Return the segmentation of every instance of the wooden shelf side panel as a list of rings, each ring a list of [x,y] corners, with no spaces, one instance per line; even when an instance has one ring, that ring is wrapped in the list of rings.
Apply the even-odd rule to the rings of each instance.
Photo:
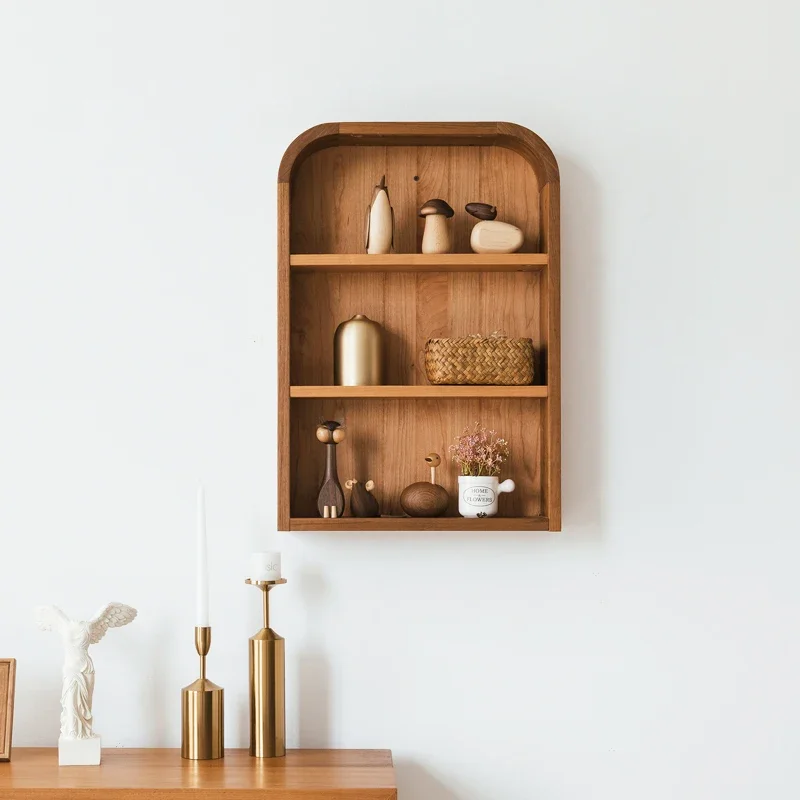
[[[500,497],[500,514],[507,517],[537,517],[545,514],[542,490],[542,401],[534,399],[375,399],[349,398],[345,399],[292,399],[291,404],[291,517],[296,518],[317,517],[316,497],[323,478],[325,458],[324,446],[316,440],[315,429],[320,418],[340,420],[346,426],[347,438],[336,450],[341,485],[349,478],[374,480],[382,514],[401,515],[400,494],[407,485],[431,477],[423,458],[431,451],[442,455],[442,465],[438,471],[438,482],[448,490],[451,500],[447,515],[457,517],[457,470],[448,449],[455,436],[479,420],[510,442],[511,458],[501,477],[514,479],[517,491]]]

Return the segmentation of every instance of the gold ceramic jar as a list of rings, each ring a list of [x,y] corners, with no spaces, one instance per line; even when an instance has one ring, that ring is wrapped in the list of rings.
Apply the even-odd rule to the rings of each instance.
[[[360,313],[339,325],[334,335],[334,384],[345,386],[381,385],[383,381],[383,330],[380,324]]]

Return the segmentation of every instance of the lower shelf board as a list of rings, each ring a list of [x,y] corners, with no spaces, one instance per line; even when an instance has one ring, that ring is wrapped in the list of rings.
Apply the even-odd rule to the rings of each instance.
[[[289,529],[293,531],[450,531],[458,532],[481,531],[549,531],[549,518],[544,516],[528,517],[503,517],[499,516],[474,519],[459,517],[416,518],[410,517],[385,517],[363,518],[347,516],[334,519],[310,518],[291,518]]]

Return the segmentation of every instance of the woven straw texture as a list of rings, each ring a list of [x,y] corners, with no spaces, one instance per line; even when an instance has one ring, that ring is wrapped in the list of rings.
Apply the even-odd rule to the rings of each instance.
[[[441,338],[428,340],[425,349],[425,368],[429,383],[437,385],[451,384],[460,385],[530,385],[533,380],[533,344],[530,338],[516,339],[500,336],[472,336],[463,338]]]

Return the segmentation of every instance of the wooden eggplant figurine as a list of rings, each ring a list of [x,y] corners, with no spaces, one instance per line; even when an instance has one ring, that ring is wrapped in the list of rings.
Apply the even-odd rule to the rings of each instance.
[[[345,487],[351,491],[350,505],[351,513],[356,517],[376,517],[380,516],[380,510],[378,501],[371,492],[374,488],[374,481],[368,480],[364,485],[355,479],[351,479],[346,481]]]
[[[447,220],[454,216],[454,210],[442,199],[431,199],[420,208],[419,216],[425,219],[425,225],[421,248],[422,254],[445,254],[451,252],[452,245],[450,229]]]
[[[524,241],[524,236],[521,230],[517,227],[508,223],[496,221],[497,209],[488,203],[467,203],[465,210],[470,214],[480,220],[473,228],[470,238],[470,246],[475,253],[494,253],[505,254],[517,252],[521,248]]]
[[[379,184],[375,186],[372,201],[367,209],[366,218],[365,247],[368,254],[389,254],[393,246],[394,230],[394,213],[390,203],[384,174]]]
[[[401,495],[400,504],[406,514],[413,517],[438,517],[445,513],[449,504],[449,494],[442,486],[436,484],[436,469],[441,463],[441,457],[435,453],[430,453],[424,458],[431,471],[431,482],[424,481],[411,484],[404,489]]]
[[[326,445],[326,465],[323,483],[320,489],[317,503],[319,515],[324,518],[335,518],[343,516],[345,505],[344,493],[338,479],[336,453],[336,446],[344,440],[346,435],[345,430],[338,421],[323,421],[317,426],[316,436],[319,441]]]

